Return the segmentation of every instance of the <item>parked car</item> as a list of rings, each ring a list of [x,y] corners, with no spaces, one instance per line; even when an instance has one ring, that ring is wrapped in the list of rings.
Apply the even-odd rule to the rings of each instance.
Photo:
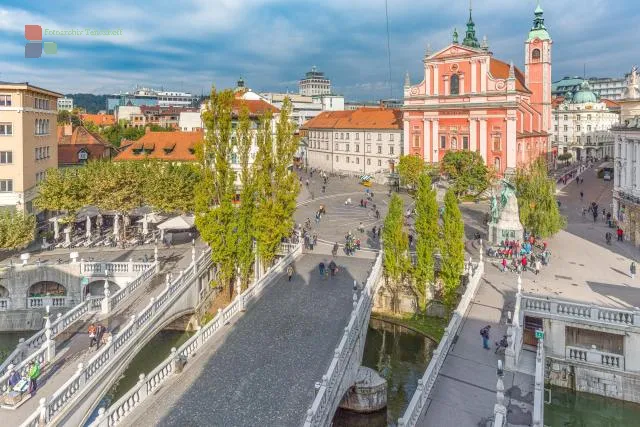
[[[603,176],[603,180],[606,181],[610,181],[611,179],[611,174],[609,172],[605,172]]]

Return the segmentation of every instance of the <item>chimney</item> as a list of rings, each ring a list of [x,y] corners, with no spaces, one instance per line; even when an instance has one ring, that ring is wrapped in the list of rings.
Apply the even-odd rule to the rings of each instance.
[[[67,124],[66,125],[65,123],[63,133],[64,131],[64,136],[68,136],[72,135],[73,132],[72,125],[71,123]]]
[[[145,129],[145,134],[149,133],[151,131],[150,126],[146,126]]]

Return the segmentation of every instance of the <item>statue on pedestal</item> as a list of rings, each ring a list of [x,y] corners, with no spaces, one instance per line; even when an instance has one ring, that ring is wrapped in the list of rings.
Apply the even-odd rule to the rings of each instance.
[[[508,180],[501,180],[502,188],[500,195],[500,202],[498,203],[496,195],[491,198],[491,220],[489,224],[489,239],[493,244],[497,244],[504,240],[522,240],[524,229],[519,219],[519,212],[515,188]]]

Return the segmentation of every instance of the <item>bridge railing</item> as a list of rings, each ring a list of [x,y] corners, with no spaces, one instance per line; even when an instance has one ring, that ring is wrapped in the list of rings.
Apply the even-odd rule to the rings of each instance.
[[[190,285],[190,280],[195,274],[196,265],[200,265],[204,268],[211,264],[210,249],[206,249],[195,264],[193,263],[172,282],[166,288],[157,298],[152,297],[148,305],[137,315],[133,315],[131,321],[116,335],[111,336],[108,343],[99,350],[86,364],[80,363],[76,372],[70,379],[48,398],[38,410],[40,423],[47,423],[54,419],[70,402],[74,400],[97,378],[121,360],[121,355],[126,353],[138,340],[134,339],[139,335],[146,333],[149,326],[154,324],[154,320],[162,315],[171,302],[173,298],[177,296]]]
[[[0,385],[5,386],[9,373],[7,369],[10,364],[17,365],[25,359],[25,362],[30,362],[35,357],[33,352],[42,347],[46,340],[45,327],[26,340],[19,343],[15,350],[8,356],[0,366]],[[103,296],[90,296],[84,301],[78,304],[63,315],[59,314],[57,318],[51,322],[50,328],[51,332],[51,338],[54,339],[79,319],[89,312],[101,311]],[[146,270],[132,282],[114,294],[112,298],[119,294],[126,296],[130,294],[142,283],[154,274],[155,263],[137,263],[144,264]],[[44,304],[43,308],[51,304]]]
[[[102,305],[103,313],[106,314],[111,313],[118,307],[119,303],[134,292],[135,292],[138,287],[148,279],[153,276],[156,271],[156,262],[151,263],[137,263],[133,264],[141,267],[146,267],[142,270],[136,270],[134,267],[134,271],[142,273],[124,287],[120,289],[112,295],[109,296],[108,302],[105,302],[106,306]]]
[[[137,272],[145,271],[151,263],[145,262],[133,262],[133,260],[129,260],[128,262],[90,262],[82,261],[80,264],[80,268],[81,274],[87,277],[111,275],[112,276],[130,275]]]
[[[118,424],[169,378],[175,371],[175,363],[181,359],[187,361],[194,356],[199,349],[206,344],[213,335],[234,316],[244,310],[251,302],[255,300],[263,289],[283,272],[292,260],[301,253],[301,245],[297,244],[286,256],[282,258],[262,277],[250,288],[246,290],[224,309],[219,309],[217,314],[214,318],[201,328],[178,349],[173,349],[169,357],[162,362],[147,375],[141,374],[138,383],[121,398],[107,409],[101,408],[98,417],[91,426],[96,427],[110,427]]]
[[[448,325],[445,329],[444,334],[437,348],[433,351],[431,359],[421,379],[418,380],[417,388],[402,418],[398,419],[398,427],[412,427],[416,425],[442,366],[451,346],[454,341],[459,329],[462,325],[462,321],[477,291],[481,277],[484,271],[484,265],[481,255],[480,262],[472,268],[473,274],[461,299]]]
[[[309,410],[308,409],[304,427],[321,426],[328,425],[339,402],[342,398],[341,385],[345,374],[349,366],[349,362],[357,342],[364,330],[366,335],[367,325],[374,296],[381,281],[383,251],[380,251],[358,301],[354,308],[348,324],[338,346],[334,352],[334,356],[326,373],[322,378],[321,385]]]

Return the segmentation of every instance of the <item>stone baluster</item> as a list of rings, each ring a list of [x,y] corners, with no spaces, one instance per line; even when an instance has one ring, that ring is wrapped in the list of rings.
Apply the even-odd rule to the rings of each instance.
[[[140,373],[142,374],[139,374],[138,387],[138,391],[139,401],[142,402],[147,397],[148,393],[147,387],[145,386],[146,376],[144,373]]]
[[[84,365],[81,361],[81,363],[78,363],[77,368],[76,375],[78,378],[78,388],[81,389],[83,388],[85,381],[85,376],[83,373],[84,369]]]
[[[166,276],[166,287],[168,288],[170,286],[171,282],[171,273],[167,273]]]
[[[102,314],[106,315],[110,313],[110,308],[111,304],[110,297],[110,292],[109,285],[107,277],[105,277],[104,288],[104,297],[101,302]]]
[[[42,426],[46,425],[48,421],[47,406],[47,399],[43,396],[39,401],[39,408],[38,406],[39,416],[38,425],[42,425]]]
[[[44,345],[46,349],[45,359],[49,364],[54,360],[55,356],[55,342],[52,338],[51,324],[50,315],[50,308],[47,304],[46,308],[45,325],[45,335],[46,339]]]
[[[133,272],[133,259],[131,258],[129,258],[127,269],[128,274]]]
[[[157,240],[156,243],[154,247],[154,256],[155,268],[155,272],[158,273],[160,272],[160,266],[158,258],[158,249]]]

